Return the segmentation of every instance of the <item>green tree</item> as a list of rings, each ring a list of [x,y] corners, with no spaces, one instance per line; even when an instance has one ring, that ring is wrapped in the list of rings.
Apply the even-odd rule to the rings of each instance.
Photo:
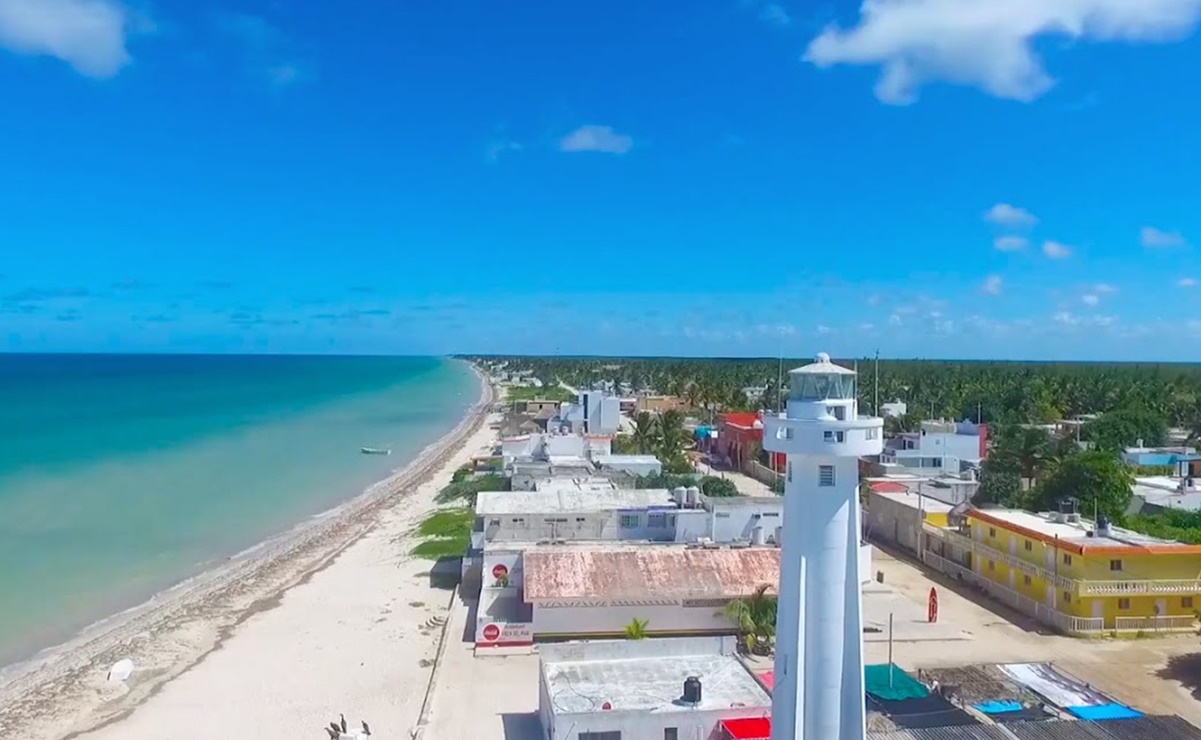
[[[1020,507],[1024,498],[1019,469],[1015,466],[1007,465],[1000,461],[989,459],[984,461],[982,466],[980,486],[972,502],[977,505],[992,504],[1012,508]]]
[[[688,438],[688,433],[685,427],[685,419],[683,413],[675,409],[664,412],[658,419],[658,435],[659,455],[665,464],[675,460],[681,456]]]
[[[1028,485],[1032,487],[1051,457],[1053,449],[1051,437],[1043,428],[1015,425],[996,427],[993,446],[988,458],[1011,470],[1016,469],[1021,477],[1027,480]]]
[[[648,634],[648,629],[649,620],[634,618],[625,628],[625,632],[627,639],[634,640],[642,640],[647,638]]]
[[[645,410],[635,414],[633,421],[634,425],[633,438],[635,446],[640,454],[647,454],[657,445],[657,425],[655,417]]]
[[[1133,478],[1129,469],[1112,453],[1098,450],[1080,453],[1067,458],[1053,471],[1047,475],[1034,492],[1033,502],[1040,510],[1054,510],[1062,499],[1073,497],[1079,500],[1081,513],[1091,517],[1094,513],[1107,516],[1116,523],[1123,522],[1132,497]]]
[[[1145,446],[1159,446],[1166,442],[1168,427],[1167,420],[1150,408],[1131,405],[1117,410],[1105,413],[1098,419],[1086,425],[1084,431],[1097,449],[1114,451],[1137,445],[1140,439]]]
[[[700,487],[705,496],[717,498],[724,497],[738,497],[740,494],[735,484],[729,479],[713,476],[706,476],[701,478]]]
[[[729,601],[720,613],[732,622],[738,628],[740,645],[744,652],[752,654],[766,654],[770,652],[776,634],[777,597],[768,593],[773,587],[768,584],[761,584],[750,595]]]

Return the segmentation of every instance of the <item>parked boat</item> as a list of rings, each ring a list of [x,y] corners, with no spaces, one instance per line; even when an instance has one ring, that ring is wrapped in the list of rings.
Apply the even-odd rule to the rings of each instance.
[[[391,449],[387,449],[366,447],[361,447],[361,454],[374,455],[391,455]]]

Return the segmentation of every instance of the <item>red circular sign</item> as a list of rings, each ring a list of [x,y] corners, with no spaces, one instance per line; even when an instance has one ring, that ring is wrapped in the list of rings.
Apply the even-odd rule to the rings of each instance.
[[[492,574],[495,579],[500,579],[506,577],[509,571],[507,567],[502,563],[497,563],[492,570]]]
[[[484,627],[482,634],[485,641],[495,641],[500,637],[501,629],[495,624],[489,624]]]

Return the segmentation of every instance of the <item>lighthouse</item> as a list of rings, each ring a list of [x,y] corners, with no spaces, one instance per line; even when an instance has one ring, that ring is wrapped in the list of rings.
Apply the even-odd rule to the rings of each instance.
[[[818,355],[815,362],[790,372],[788,406],[780,415],[764,415],[764,450],[786,454],[785,507],[778,608],[772,715],[772,740],[864,740],[866,732],[861,582],[858,553],[861,528],[858,495],[859,457],[882,452],[883,419],[858,416],[855,371],[833,363],[825,352]]]

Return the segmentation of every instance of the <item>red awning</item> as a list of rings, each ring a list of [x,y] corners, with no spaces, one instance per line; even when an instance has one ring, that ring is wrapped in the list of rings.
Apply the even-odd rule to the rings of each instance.
[[[908,487],[901,483],[893,481],[877,481],[870,484],[871,491],[878,493],[906,493],[909,491]]]
[[[721,720],[721,725],[730,740],[770,740],[771,734],[771,723],[770,718],[746,718]]]

